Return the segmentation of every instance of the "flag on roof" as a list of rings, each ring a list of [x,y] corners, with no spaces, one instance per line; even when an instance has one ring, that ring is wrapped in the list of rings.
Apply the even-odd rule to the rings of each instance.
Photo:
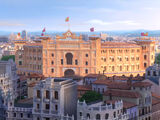
[[[69,22],[69,18],[68,16],[65,20],[65,22]]]
[[[21,36],[21,33],[19,31],[17,35],[20,36]]]
[[[92,27],[91,29],[90,27],[90,32],[94,32],[94,27]]]
[[[41,31],[44,32],[46,31],[45,28]]]

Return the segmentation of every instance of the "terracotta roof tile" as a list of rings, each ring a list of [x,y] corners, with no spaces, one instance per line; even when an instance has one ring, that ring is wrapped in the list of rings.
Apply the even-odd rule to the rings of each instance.
[[[136,104],[130,102],[124,101],[123,102],[123,108],[127,108],[125,109],[131,108],[137,106]]]
[[[111,84],[112,82],[113,81],[105,80],[97,80],[92,83],[94,84],[107,85]]]
[[[130,88],[130,86],[125,82],[111,82],[113,83],[109,84],[108,88],[113,89],[127,90],[131,89]]]
[[[136,82],[131,85],[134,87],[145,87],[152,86],[152,84],[148,82]]]
[[[90,86],[82,85],[78,85],[77,88],[78,91],[91,91],[92,89],[92,87]]]
[[[122,97],[133,98],[138,98],[142,96],[137,92],[131,91],[114,90],[107,90],[104,94],[104,96],[110,96],[110,95],[118,97]]]
[[[35,73],[31,74],[27,77],[30,78],[45,78],[44,75]]]
[[[39,82],[33,82],[29,84],[28,87],[32,87],[37,86],[35,85]]]

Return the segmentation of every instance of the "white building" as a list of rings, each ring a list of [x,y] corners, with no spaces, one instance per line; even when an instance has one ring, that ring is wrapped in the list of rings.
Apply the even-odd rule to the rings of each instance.
[[[19,78],[16,73],[16,65],[12,59],[8,60],[10,61],[0,61],[0,88],[2,91],[4,95],[6,95],[8,91],[13,91],[11,92],[15,94],[13,94],[16,99],[17,95],[17,81]]]
[[[118,101],[113,104],[111,103],[112,104],[107,104],[103,102],[92,103],[90,104],[86,104],[84,100],[84,102],[79,102],[78,100],[77,107],[77,120],[127,120],[129,119],[129,115],[127,113],[123,113],[123,103],[122,101]]]
[[[34,120],[74,120],[74,117],[76,117],[77,95],[77,87],[76,82],[71,79],[63,78],[48,78],[44,81],[41,81],[36,87],[35,85],[33,96],[33,108],[32,112]],[[65,116],[67,117],[64,117]]]

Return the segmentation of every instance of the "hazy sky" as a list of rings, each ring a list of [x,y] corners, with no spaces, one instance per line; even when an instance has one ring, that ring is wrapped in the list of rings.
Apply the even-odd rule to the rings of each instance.
[[[27,31],[31,31],[42,30],[43,27],[46,27],[46,30],[52,30],[63,31],[67,30],[67,24],[65,23],[65,19],[68,15],[70,18],[70,27],[72,31],[89,31],[89,27],[95,27],[95,30],[99,31],[102,30],[133,30],[137,29],[160,30],[160,0],[0,0],[0,30],[19,31],[26,29]]]

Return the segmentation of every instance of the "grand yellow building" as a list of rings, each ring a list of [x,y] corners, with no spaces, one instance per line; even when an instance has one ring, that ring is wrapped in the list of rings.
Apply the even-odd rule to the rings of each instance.
[[[18,68],[18,72],[22,74],[38,73],[42,74],[47,77],[59,77],[73,75],[77,75],[84,76],[91,73],[96,74],[102,73],[107,76],[120,75],[125,75],[129,76],[131,74],[135,76],[138,74],[143,75],[145,72],[145,68],[153,64],[155,59],[155,42],[150,39],[140,39],[135,41],[131,43],[117,42],[101,42],[100,38],[96,36],[89,37],[89,40],[83,40],[83,35],[77,36],[69,30],[61,36],[57,35],[55,39],[51,39],[50,37],[40,37],[41,41],[33,43],[19,42],[15,42],[16,49],[18,46],[23,44],[23,48],[17,50],[16,55],[16,63]]]

